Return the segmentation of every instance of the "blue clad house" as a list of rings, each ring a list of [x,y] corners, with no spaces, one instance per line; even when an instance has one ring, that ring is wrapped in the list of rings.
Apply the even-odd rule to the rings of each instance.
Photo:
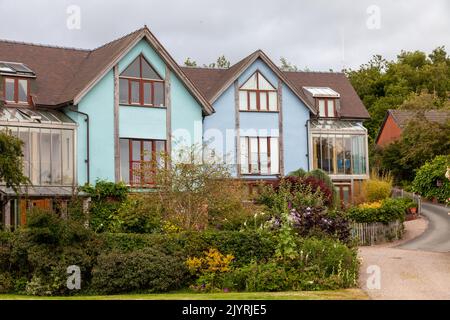
[[[256,181],[274,179],[300,168],[307,170],[319,168],[328,172],[339,189],[342,200],[349,200],[352,194],[357,192],[359,182],[368,177],[367,133],[361,122],[369,117],[367,111],[344,75],[340,73],[300,72],[282,72],[260,49],[227,69],[215,69],[180,67],[149,30],[145,27],[93,50],[55,47],[0,40],[0,129],[8,129],[24,141],[24,170],[34,185],[20,192],[28,194],[26,199],[0,183],[0,203],[2,224],[13,228],[26,222],[26,210],[31,206],[49,207],[71,196],[75,187],[101,179],[112,181],[123,181],[132,187],[152,184],[140,169],[152,170],[155,162],[159,162],[161,152],[172,154],[182,146],[206,145],[204,157],[217,156],[230,165],[234,177],[245,179],[250,185]]]

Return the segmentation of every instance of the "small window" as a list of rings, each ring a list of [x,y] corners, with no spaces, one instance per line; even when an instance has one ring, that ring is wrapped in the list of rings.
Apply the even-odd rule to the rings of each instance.
[[[146,106],[152,106],[163,107],[165,103],[164,98],[164,91],[165,89],[163,80],[142,55],[141,55],[133,61],[120,75],[119,88],[120,103],[122,104]]]
[[[320,117],[324,117],[329,118],[336,117],[335,99],[317,99],[317,103]]]
[[[269,175],[279,174],[279,152],[278,137],[240,137],[240,170],[241,174],[246,174]]]
[[[5,101],[11,103],[15,103],[28,104],[29,90],[28,85],[29,83],[27,79],[13,78],[5,78],[4,93],[4,97]]]
[[[259,72],[255,72],[239,89],[239,107],[241,111],[260,111],[264,112],[271,111],[278,111],[277,100],[277,91],[275,87],[261,74]]]

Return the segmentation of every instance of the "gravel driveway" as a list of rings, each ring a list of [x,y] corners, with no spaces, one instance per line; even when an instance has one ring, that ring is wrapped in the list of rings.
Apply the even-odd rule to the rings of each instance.
[[[448,213],[450,209],[432,205],[425,204],[423,214],[426,218],[405,222],[405,235],[403,240],[388,244],[359,248],[359,255],[362,261],[360,273],[360,287],[373,299],[450,299],[450,217]],[[376,282],[378,273],[380,281]]]

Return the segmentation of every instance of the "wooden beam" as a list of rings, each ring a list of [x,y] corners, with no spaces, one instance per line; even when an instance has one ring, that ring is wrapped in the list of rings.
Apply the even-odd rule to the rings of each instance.
[[[284,150],[283,117],[283,106],[282,101],[283,103],[282,94],[283,81],[280,77],[278,80],[278,84],[277,91],[278,91],[277,100],[279,112],[278,116],[279,126],[279,164],[280,176],[284,176],[285,172],[284,171]]]
[[[115,182],[120,182],[120,153],[119,130],[119,77],[118,64],[116,64],[113,69],[114,79],[114,164],[115,178]]]
[[[236,153],[235,157],[236,169],[236,173],[237,177],[241,177],[240,150],[240,118],[239,97],[239,85],[238,80],[235,80],[234,84],[234,88],[235,116],[235,139],[236,149],[235,147]]]
[[[165,74],[165,95],[166,117],[166,151],[168,158],[169,163],[166,165],[170,165],[170,160],[172,156],[172,118],[171,95],[171,72],[170,68],[166,65]]]

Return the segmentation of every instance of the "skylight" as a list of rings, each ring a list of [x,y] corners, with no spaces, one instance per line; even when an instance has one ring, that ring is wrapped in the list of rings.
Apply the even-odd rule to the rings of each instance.
[[[34,77],[35,73],[23,63],[11,62],[6,62],[0,61],[0,73],[4,74],[13,75],[29,76]]]
[[[303,89],[304,89],[310,93],[313,97],[332,97],[339,98],[340,96],[340,94],[328,87],[303,87]]]

